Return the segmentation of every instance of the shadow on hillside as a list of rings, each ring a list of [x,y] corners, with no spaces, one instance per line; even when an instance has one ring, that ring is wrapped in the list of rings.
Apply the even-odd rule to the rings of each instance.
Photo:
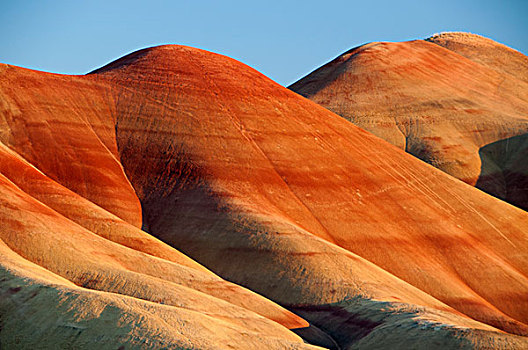
[[[525,210],[528,210],[528,133],[516,136],[494,142],[483,147],[479,150],[479,154],[481,161],[481,173],[475,186],[483,191]]]

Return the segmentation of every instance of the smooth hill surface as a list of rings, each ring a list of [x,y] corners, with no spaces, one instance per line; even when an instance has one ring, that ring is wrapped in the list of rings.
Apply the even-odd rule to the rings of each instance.
[[[453,176],[484,191],[524,209],[528,208],[527,174],[525,165],[516,161],[528,152],[526,147],[508,147],[510,138],[526,135],[528,131],[528,57],[503,45],[477,35],[462,33],[444,33],[427,39],[398,43],[370,43],[351,50],[291,85],[291,89],[336,113],[364,129]],[[495,144],[493,154],[488,151],[491,144]]]
[[[0,344],[32,347],[44,339],[49,348],[58,343],[86,347],[101,338],[107,347],[286,348],[310,348],[300,339],[329,348],[522,348],[528,346],[528,213],[464,184],[283,87],[233,59],[189,47],[163,46],[135,52],[86,76],[60,76],[3,65],[0,69],[1,193],[0,222],[2,283]]]

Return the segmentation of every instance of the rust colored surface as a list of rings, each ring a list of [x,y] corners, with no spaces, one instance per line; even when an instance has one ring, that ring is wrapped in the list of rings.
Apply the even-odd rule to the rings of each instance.
[[[86,76],[58,76],[4,65],[0,67],[1,214],[2,264],[11,282],[24,275],[35,285],[53,284],[91,302],[110,299],[118,313],[145,318],[133,338],[121,327],[130,343],[152,338],[155,329],[176,345],[259,348],[309,348],[289,329],[296,329],[315,344],[337,344],[341,347],[387,345],[442,347],[459,346],[526,346],[528,330],[528,214],[451,177],[230,58],[183,46],[163,46],[135,52]],[[212,321],[212,335],[199,325]],[[23,295],[29,287],[21,284],[21,291],[11,295]],[[302,318],[279,306],[298,311]]]
[[[445,33],[423,40],[398,43],[370,43],[351,50],[291,85],[291,89],[338,114],[353,123],[449,174],[467,183],[523,209],[528,209],[528,195],[523,180],[528,174],[523,164],[515,161],[527,152],[526,147],[501,147],[501,160],[486,152],[486,146],[498,142],[505,146],[508,139],[528,134],[528,58],[523,54],[491,40],[476,35],[463,33]]]

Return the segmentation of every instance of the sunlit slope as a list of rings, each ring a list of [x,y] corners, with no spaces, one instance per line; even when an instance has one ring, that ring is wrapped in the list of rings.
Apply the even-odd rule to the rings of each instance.
[[[426,40],[446,48],[475,62],[493,69],[501,73],[505,73],[515,78],[528,82],[528,59],[524,54],[488,38],[483,37],[479,35],[460,32],[446,32],[444,33],[436,34],[424,40]]]
[[[152,341],[164,338],[174,347],[297,348],[308,347],[290,329],[310,342],[328,347],[522,348],[527,346],[528,262],[528,214],[458,181],[277,84],[243,64],[223,56],[182,46],[164,46],[136,52],[84,77],[52,75],[4,65],[0,69],[0,201],[0,237],[2,241],[2,315],[8,315],[10,332],[0,331],[1,344],[14,344],[13,331],[19,328],[25,346],[32,346],[34,332],[52,340],[62,327],[59,320],[72,319],[74,332],[57,335],[61,342],[87,348],[96,337],[107,337],[109,345],[162,346]],[[27,305],[35,321],[19,317],[17,305]],[[96,306],[110,304],[107,320]],[[37,322],[43,313],[56,315],[47,323]],[[94,324],[77,335],[88,320]],[[38,290],[42,299],[27,298]],[[275,303],[294,311],[298,317]]]
[[[114,185],[119,182],[111,178],[113,169],[123,169],[103,142],[115,142],[114,134],[100,138],[98,142],[82,141],[83,137],[94,137],[92,121],[96,126],[99,120],[79,120],[75,108],[52,98],[57,89],[46,90],[46,86],[56,87],[62,79],[61,88],[87,113],[99,96],[91,90],[87,91],[71,83],[78,78],[55,76],[8,67],[12,72],[1,76],[4,82],[16,78],[17,84],[2,84],[2,143],[0,147],[0,212],[1,318],[0,343],[2,347],[60,347],[93,348],[94,344],[109,348],[125,347],[146,348],[173,347],[224,348],[306,348],[301,339],[287,328],[304,328],[309,325],[306,321],[268,300],[248,290],[223,280],[191,259],[103,208],[110,208],[124,217],[131,209],[112,197],[113,186],[104,187],[105,180]],[[141,221],[140,212],[130,220],[134,224]],[[132,207],[139,202],[131,189]],[[44,143],[46,134],[51,135],[47,148]],[[53,105],[53,113],[46,114],[49,105]],[[120,170],[120,178],[127,183],[124,173]],[[14,150],[22,150],[24,158]],[[54,181],[45,173],[54,174]],[[103,113],[97,117],[110,117]],[[34,164],[27,162],[32,156]],[[64,186],[69,185],[76,193]]]
[[[19,256],[0,241],[0,277],[2,281],[0,285],[2,319],[1,346],[8,348],[30,348],[51,349],[72,347],[90,349],[95,346],[102,349],[114,349],[121,346],[128,348],[220,348],[273,348],[304,349],[313,348],[303,344],[284,329],[275,329],[273,334],[259,330],[252,332],[247,325],[241,326],[234,324],[229,320],[181,306],[170,306],[117,294],[82,288]],[[252,323],[251,319],[246,319],[248,325]]]
[[[320,107],[279,86],[260,74],[229,58],[186,47],[165,46],[134,53],[95,72],[95,80],[111,82],[117,104],[117,143],[123,167],[142,204],[144,228],[154,235],[183,251],[227,279],[244,285],[284,305],[304,307],[303,314],[308,320],[317,319],[317,325],[327,329],[332,322],[343,322],[336,317],[319,318],[321,307],[347,308],[355,297],[421,305],[455,314],[438,300],[473,318],[510,332],[526,335],[527,303],[527,215],[522,211],[476,190],[421,162]],[[332,335],[351,341],[337,330]]]
[[[461,33],[447,33],[427,39],[398,43],[371,43],[352,49],[293,84],[290,88],[413,155],[454,176],[489,193],[524,209],[528,208],[528,174],[524,166],[514,160],[527,153],[526,148],[508,147],[511,137],[525,137],[528,130],[528,57],[493,41],[479,36]],[[500,153],[500,157],[493,156],[485,147],[496,142],[494,154]]]

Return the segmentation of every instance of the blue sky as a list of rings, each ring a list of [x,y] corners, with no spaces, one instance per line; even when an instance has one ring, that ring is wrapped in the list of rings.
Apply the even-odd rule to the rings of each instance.
[[[0,18],[0,62],[36,69],[67,74],[83,74],[137,49],[167,43],[184,44],[224,54],[239,60],[255,68],[281,84],[288,85],[348,49],[370,41],[398,41],[423,38],[441,31],[467,31],[482,34],[528,54],[528,0],[504,0],[368,1],[228,1],[133,1],[80,1],[42,1],[4,0],[1,5]]]

